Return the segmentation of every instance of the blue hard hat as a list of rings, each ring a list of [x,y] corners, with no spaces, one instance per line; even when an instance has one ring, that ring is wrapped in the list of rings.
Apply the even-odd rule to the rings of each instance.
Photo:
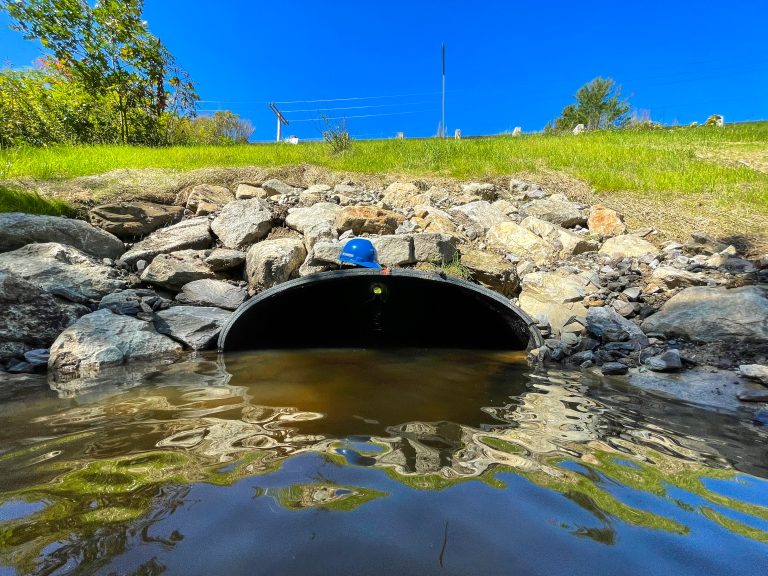
[[[353,238],[346,243],[340,254],[339,259],[342,263],[346,263],[368,268],[380,269],[382,267],[378,264],[376,251],[371,241],[365,238]]]

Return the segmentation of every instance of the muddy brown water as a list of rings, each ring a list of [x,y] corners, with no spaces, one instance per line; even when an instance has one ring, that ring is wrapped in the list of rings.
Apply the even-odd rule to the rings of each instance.
[[[752,411],[706,409],[636,389],[621,381],[564,371],[532,372],[519,352],[316,350],[199,356],[167,367],[130,367],[77,392],[30,385],[0,397],[0,574],[721,574],[768,573],[768,432]]]

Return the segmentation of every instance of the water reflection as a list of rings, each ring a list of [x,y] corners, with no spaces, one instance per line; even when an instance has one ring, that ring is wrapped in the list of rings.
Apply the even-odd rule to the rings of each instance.
[[[703,529],[741,537],[756,543],[768,542],[768,510],[765,430],[746,425],[737,415],[706,412],[569,372],[530,373],[521,355],[499,353],[431,352],[314,351],[200,357],[169,366],[145,368],[115,384],[118,372],[80,389],[70,386],[56,396],[44,389],[12,397],[0,404],[0,467],[0,562],[26,573],[93,569],[126,554],[141,573],[159,573],[168,561],[142,557],[141,550],[159,547],[169,554],[192,528],[188,523],[160,534],[194,500],[237,499],[244,479],[260,479],[248,486],[248,498],[288,512],[312,511],[352,513],[370,508],[403,531],[400,508],[386,504],[396,501],[402,489],[433,492],[460,485],[474,486],[468,499],[484,493],[478,486],[490,486],[505,495],[513,478],[562,497],[589,516],[589,522],[571,510],[555,524],[570,537],[616,546],[627,525],[683,537]],[[195,496],[199,483],[230,488],[223,494]],[[481,519],[495,529],[497,519]],[[760,487],[745,491],[744,482]]]

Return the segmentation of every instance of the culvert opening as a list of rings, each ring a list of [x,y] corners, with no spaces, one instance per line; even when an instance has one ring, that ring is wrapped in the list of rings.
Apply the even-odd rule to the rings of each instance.
[[[221,333],[218,344],[219,351],[320,348],[427,348],[493,350],[525,350],[540,346],[543,342],[533,320],[504,297],[488,289],[457,279],[437,274],[408,270],[373,270],[355,269],[316,274],[281,284],[259,294],[235,312]]]

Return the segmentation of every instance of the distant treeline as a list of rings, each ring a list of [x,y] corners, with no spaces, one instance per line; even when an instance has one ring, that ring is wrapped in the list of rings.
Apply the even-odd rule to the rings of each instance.
[[[244,143],[253,131],[251,124],[228,111],[218,112],[212,116],[197,117],[196,107],[199,97],[189,76],[178,64],[161,41],[150,33],[146,21],[142,20],[143,0],[101,0],[92,6],[84,0],[27,0],[23,2],[0,0],[0,8],[8,12],[15,28],[27,39],[39,40],[48,53],[33,68],[0,70],[0,148],[28,145],[118,143],[150,145]]]

